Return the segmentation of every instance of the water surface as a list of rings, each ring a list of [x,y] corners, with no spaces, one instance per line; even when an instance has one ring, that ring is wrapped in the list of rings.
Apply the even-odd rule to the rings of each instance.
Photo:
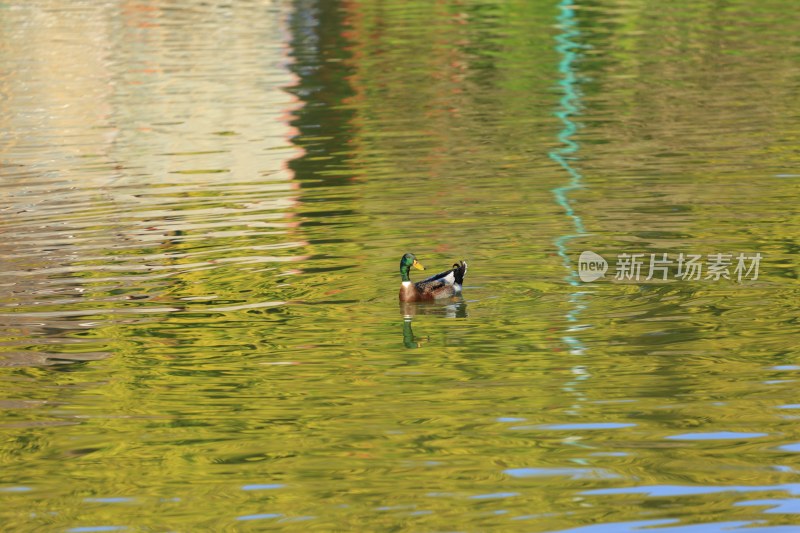
[[[441,3],[415,1],[69,2],[40,0],[0,5],[0,266],[0,522],[5,530],[104,531],[198,530],[625,531],[793,531],[799,518],[798,340],[798,109],[800,24],[790,1],[476,1]],[[672,265],[668,280],[614,280],[618,254],[762,254],[758,278],[732,279],[680,279]],[[397,305],[397,264],[411,250],[435,273],[463,257],[470,264],[462,300],[436,305]],[[578,256],[590,249],[611,263],[604,279],[584,283],[578,275]]]

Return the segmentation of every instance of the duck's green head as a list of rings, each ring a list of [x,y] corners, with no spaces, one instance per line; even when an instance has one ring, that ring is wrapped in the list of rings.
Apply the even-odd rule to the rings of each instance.
[[[415,256],[410,253],[406,253],[402,258],[400,264],[400,271],[403,281],[410,281],[409,274],[410,269],[412,266],[417,269],[424,270],[424,266],[418,262]]]

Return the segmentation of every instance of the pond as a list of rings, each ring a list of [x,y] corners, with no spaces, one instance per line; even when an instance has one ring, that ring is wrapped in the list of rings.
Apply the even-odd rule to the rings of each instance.
[[[800,363],[798,257],[800,170],[800,18],[792,0],[460,0],[252,0],[232,2],[145,0],[12,0],[0,5],[0,511],[3,531],[508,531],[603,533],[637,532],[796,531],[800,524]],[[470,264],[460,299],[399,305],[400,257],[412,251],[432,275],[463,259]]]

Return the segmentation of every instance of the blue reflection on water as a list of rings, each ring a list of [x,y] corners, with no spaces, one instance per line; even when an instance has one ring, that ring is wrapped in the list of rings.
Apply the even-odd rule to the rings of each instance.
[[[85,526],[83,527],[74,527],[67,530],[68,533],[90,533],[96,531],[122,531],[129,528],[122,526]]]
[[[539,477],[568,477],[574,480],[587,479],[611,479],[620,478],[617,474],[598,468],[555,467],[549,468],[550,467],[541,468],[524,467],[508,469],[503,472],[508,475],[516,478]]]
[[[501,499],[511,497],[515,497],[521,495],[517,492],[503,492],[499,493],[493,493],[476,495],[470,496],[470,499],[478,500],[491,499]]]
[[[733,505],[740,506],[768,506],[769,508],[764,510],[763,513],[774,514],[800,514],[800,499],[762,499],[743,502],[739,502]]]
[[[581,423],[559,424],[550,424],[537,426],[538,429],[553,430],[590,430],[617,429],[637,426],[633,423],[617,423],[609,422],[607,423]]]
[[[733,432],[724,432],[690,433],[664,437],[667,439],[676,440],[735,440],[757,438],[768,436],[768,433],[755,433]]]
[[[239,521],[244,521],[266,519],[271,519],[278,518],[282,516],[281,514],[269,513],[265,513],[261,514],[245,515],[235,518]]]
[[[785,491],[793,495],[800,495],[800,483],[790,483],[789,484],[758,486],[693,486],[671,485],[657,485],[599,489],[583,491],[582,494],[589,495],[644,494],[651,497],[686,496],[730,492],[752,492],[775,491]]]
[[[710,523],[664,527],[664,525],[677,522],[677,520],[668,519],[619,523],[599,524],[559,531],[559,533],[634,533],[647,532],[670,533],[729,533],[733,531],[740,531],[744,533],[797,533],[797,526],[771,526],[753,527],[759,525],[759,522],[747,522],[743,521]]]
[[[32,491],[33,489],[29,487],[23,486],[12,486],[8,487],[0,487],[0,492],[25,492]]]
[[[250,484],[242,486],[242,490],[247,491],[269,490],[273,490],[282,488],[286,485],[283,484]]]

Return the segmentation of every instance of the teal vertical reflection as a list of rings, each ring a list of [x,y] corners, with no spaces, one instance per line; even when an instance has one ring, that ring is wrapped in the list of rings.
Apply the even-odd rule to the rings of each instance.
[[[562,0],[558,6],[557,26],[561,32],[556,36],[556,50],[561,58],[558,64],[559,79],[558,84],[562,93],[557,110],[553,113],[561,122],[563,126],[557,137],[561,145],[549,152],[549,157],[560,164],[569,175],[569,180],[565,185],[552,189],[556,203],[563,208],[566,215],[571,221],[574,232],[559,237],[554,240],[557,252],[568,272],[564,280],[576,288],[581,286],[576,270],[569,258],[567,244],[570,240],[585,234],[583,222],[573,209],[569,196],[571,192],[583,187],[583,176],[570,162],[577,159],[576,154],[580,148],[578,142],[572,138],[577,131],[579,125],[571,118],[579,114],[580,98],[577,78],[575,72],[575,65],[580,47],[577,41],[580,35],[575,16],[573,0]],[[570,294],[571,309],[566,316],[568,322],[576,322],[578,313],[585,307],[580,302],[582,292],[576,291]],[[579,354],[583,353],[584,347],[578,338],[566,336],[562,339],[567,343],[572,353]],[[573,331],[579,328],[569,328]]]

